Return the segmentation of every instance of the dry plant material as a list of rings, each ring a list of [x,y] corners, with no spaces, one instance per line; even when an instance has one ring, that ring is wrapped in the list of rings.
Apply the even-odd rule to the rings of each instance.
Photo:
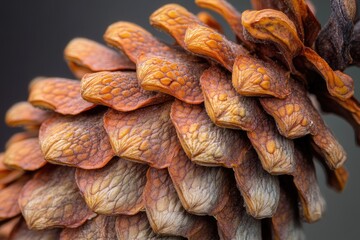
[[[153,13],[150,17],[150,24],[155,27],[165,31],[169,34],[174,37],[178,44],[184,48],[185,48],[184,39],[185,33],[189,25],[196,24],[202,24],[202,22],[194,15],[181,6],[176,4],[169,4],[165,5]]]
[[[245,96],[270,96],[283,99],[287,97],[290,93],[290,88],[288,83],[289,79],[289,74],[286,70],[272,62],[266,62],[262,60],[252,57],[239,55],[236,59],[233,68],[233,73],[232,77],[233,85],[236,90],[240,95]]]
[[[69,67],[77,78],[81,79],[85,73],[89,73],[101,71],[129,70],[135,69],[135,65],[123,54],[110,49],[96,42],[89,39],[83,38],[76,38],[69,42],[64,51],[65,58],[69,66]]]
[[[230,185],[229,176],[225,169],[215,167],[211,168],[198,165],[190,161],[183,150],[180,150],[178,154],[174,158],[168,170],[178,195],[183,206],[188,212],[199,215],[213,215],[221,211],[229,198]]]
[[[229,3],[225,0],[195,0],[195,2],[198,6],[212,10],[216,12],[222,16],[227,22],[236,36],[239,40],[240,43],[248,47],[248,48],[252,48],[252,45],[245,39],[243,31],[243,27],[241,21],[241,13],[240,13]]]
[[[281,188],[280,196],[279,205],[276,212],[271,220],[271,231],[273,239],[278,239],[276,240],[285,239],[306,239],[299,219],[298,212],[295,210],[296,202],[292,193],[289,189]]]
[[[313,108],[312,104],[310,100],[307,95],[305,87],[299,82],[293,79],[290,79],[289,84],[290,90],[290,94],[284,99],[265,98],[259,99],[264,109],[275,119],[279,132],[284,136],[291,139],[298,138],[302,137],[308,134],[315,134],[318,132],[316,128],[312,114],[310,110]]]
[[[67,228],[62,231],[60,235],[60,240],[84,239],[116,239],[115,224],[116,217],[110,216],[100,215],[88,221],[81,226],[77,228]]]
[[[38,133],[35,131],[27,131],[25,132],[19,132],[14,134],[10,137],[6,143],[5,148],[6,149],[14,143],[31,138],[35,138],[38,137]]]
[[[315,167],[313,163],[311,154],[306,153],[303,149],[296,148],[296,168],[293,174],[293,178],[294,184],[298,192],[299,199],[301,204],[301,209],[302,211],[301,216],[308,222],[314,222],[319,220],[322,216],[325,210],[325,201],[322,196],[316,178]]]
[[[0,209],[0,220],[8,219],[16,216],[20,213],[20,209],[18,204],[17,203],[20,193],[20,191],[30,178],[27,176],[23,176],[23,177],[5,187],[5,188],[0,190],[0,200],[1,204]]]
[[[51,110],[64,115],[76,115],[80,113],[95,107],[95,104],[86,101],[81,97],[80,92],[80,82],[72,80],[60,78],[46,78],[44,79],[36,79],[31,82],[30,89],[30,93],[28,101],[35,106]]]
[[[133,23],[125,22],[118,22],[109,26],[105,33],[104,38],[107,43],[116,48],[122,51],[135,63],[137,63],[139,57],[144,54],[150,53],[154,53],[161,54],[161,56],[166,55],[172,52],[171,48],[158,40],[143,28]]]
[[[320,56],[330,65],[332,69],[337,70],[344,70],[352,61],[350,50],[352,44],[351,39],[354,27],[354,22],[356,15],[356,0],[331,0],[331,12],[330,17],[327,23],[321,31],[317,39],[316,45],[316,49]]]
[[[124,112],[136,110],[136,109],[151,105],[155,105],[171,99],[168,95],[150,91],[146,91],[139,86],[138,80],[136,72],[109,72],[99,72],[85,75],[81,81],[81,94],[84,99],[91,102],[107,106],[116,110]]]
[[[278,206],[280,191],[278,179],[265,171],[262,167],[259,160],[254,151],[249,151],[246,156],[246,157],[238,167],[233,168],[235,174],[236,180],[237,185],[242,195],[245,202],[246,209],[249,214],[256,218],[264,218],[272,216],[276,210]]]
[[[216,239],[305,239],[301,221],[316,222],[324,215],[325,202],[318,185],[313,161],[316,157],[324,169],[329,187],[337,191],[344,191],[349,175],[345,167],[346,153],[322,118],[319,110],[337,114],[353,126],[356,138],[360,144],[360,104],[354,96],[354,79],[341,71],[352,65],[360,64],[360,28],[354,0],[331,0],[332,13],[328,24],[321,30],[310,1],[302,0],[251,0],[255,10],[247,10],[241,13],[225,0],[195,0],[196,4],[220,14],[230,26],[236,37],[235,41],[224,34],[218,20],[204,11],[196,15],[177,4],[166,4],[150,15],[150,25],[172,36],[175,43],[171,45],[163,42],[145,29],[133,23],[121,21],[109,26],[104,35],[105,42],[114,50],[86,38],[76,38],[69,43],[64,52],[67,63],[79,81],[55,77],[35,79],[30,85],[28,101],[15,104],[6,115],[7,125],[26,128],[10,138],[4,153],[0,153],[0,237],[4,236],[10,239]]]
[[[205,11],[202,11],[198,13],[197,16],[201,22],[210,27],[221,33],[225,32],[224,31],[221,25],[217,20],[217,19],[212,16],[212,15]]]
[[[247,55],[247,50],[241,46],[228,40],[225,36],[208,27],[200,25],[191,25],[187,30],[184,39],[186,49],[190,51],[195,54],[212,59],[224,66],[224,67],[230,71],[232,71],[233,65],[235,60],[238,55]]]
[[[170,236],[166,237],[157,235],[152,229],[145,213],[143,212],[138,213],[138,214],[130,216],[125,215],[121,215],[116,218],[115,228],[117,235],[118,239],[130,240],[135,239],[150,239],[154,240],[158,239],[165,240],[181,240],[185,238],[177,236]]]
[[[45,120],[51,116],[51,113],[47,111],[37,108],[33,106],[28,102],[20,102],[15,104],[8,110],[6,114],[5,121],[7,125],[12,127],[25,126],[37,126],[39,125]]]
[[[142,193],[146,182],[146,172],[148,167],[145,165],[135,163],[119,158],[114,158],[111,162],[101,169],[93,170],[89,170],[77,169],[76,174],[76,181],[80,191],[85,201],[91,210],[99,214],[110,215],[121,214],[132,215],[142,210],[144,206],[142,197]]]
[[[245,209],[242,204],[241,194],[234,187],[230,189],[229,195],[229,199],[223,209],[218,213],[214,216],[217,220],[218,228],[220,239],[224,239],[228,240],[235,239],[261,239],[261,222],[248,215]]]
[[[12,168],[16,168],[25,170],[29,171],[33,171],[39,169],[44,166],[46,162],[42,154],[38,138],[28,138],[11,144],[6,151],[3,162],[6,165]]]
[[[166,169],[158,170],[151,167],[146,175],[148,180],[145,189],[144,196],[145,206],[150,224],[154,231],[159,234],[182,236],[191,239],[197,239],[202,238],[209,239],[216,235],[216,228],[210,218],[193,215],[185,211],[181,204],[180,200],[177,195],[174,186],[173,186],[169,175]]]
[[[175,128],[172,125],[169,114],[170,114],[171,102],[168,102],[161,105],[147,107],[130,113],[125,113],[109,110],[104,117],[104,126],[110,138],[111,144],[117,156],[137,162],[145,163],[158,168],[163,168],[168,167],[172,159],[178,150],[179,145],[176,136]]]
[[[80,193],[75,182],[75,169],[61,166],[49,166],[39,171],[21,190],[19,198],[19,206],[28,226],[32,229],[40,230],[49,228],[60,227],[69,227],[74,228],[82,225],[87,220],[93,218],[96,214],[90,211],[80,194]],[[60,185],[58,183],[59,179],[63,180]],[[47,201],[42,200],[47,199]]]
[[[29,229],[24,219],[21,219],[19,223],[17,225],[12,231],[9,239],[13,240],[22,239],[43,239],[45,240],[58,239],[60,234],[61,229],[54,229],[40,230],[34,231]]]
[[[173,96],[180,100],[190,104],[198,104],[204,101],[199,82],[200,77],[203,71],[208,67],[207,63],[196,57],[185,54],[176,54],[163,57],[154,55],[154,57],[152,54],[145,57],[140,58],[137,65],[137,73],[141,87],[146,90],[151,91],[159,91]]]
[[[266,0],[252,0],[251,2],[254,8],[257,10],[268,8],[279,10],[286,13],[289,18],[295,25],[300,39],[304,42],[306,46],[312,47],[317,37],[321,27],[319,23],[314,15],[314,7],[310,1],[300,0],[289,0],[291,1],[283,0],[276,1]]]
[[[41,127],[39,137],[41,149],[44,155],[45,159],[49,162],[62,165],[75,166],[86,169],[92,169],[101,168],[109,162],[114,155],[110,142],[102,123],[102,116],[97,114],[83,114],[82,117],[62,116],[56,116],[47,120]]]
[[[0,189],[6,188],[5,187],[6,185],[21,177],[24,173],[24,171],[22,170],[15,170],[10,168],[4,164],[4,153],[0,153]]]
[[[171,111],[171,118],[176,130],[183,149],[192,161],[201,165],[210,166],[220,166],[231,167],[239,165],[239,164],[247,151],[250,147],[249,143],[245,137],[241,132],[228,129],[224,129],[216,126],[207,115],[205,109],[201,106],[185,104],[179,101],[175,101],[172,106]],[[231,148],[230,145],[236,145],[238,148]]]

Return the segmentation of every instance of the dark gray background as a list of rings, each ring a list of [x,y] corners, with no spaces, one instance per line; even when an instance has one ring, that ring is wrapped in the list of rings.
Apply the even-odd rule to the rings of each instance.
[[[102,36],[107,26],[113,22],[121,20],[132,21],[144,27],[164,39],[170,40],[151,28],[148,22],[148,16],[161,5],[170,1],[162,0],[76,0],[64,0],[60,1],[48,0],[21,1],[17,0],[2,0],[0,7],[0,71],[1,76],[0,89],[0,115],[4,116],[6,110],[14,103],[21,100],[26,100],[27,94],[27,83],[36,76],[51,76],[72,77],[63,59],[63,49],[69,40],[77,36],[85,37],[102,42]],[[326,121],[348,153],[347,167],[350,172],[349,182],[344,192],[339,194],[327,188],[322,171],[318,167],[318,176],[323,194],[327,201],[327,213],[320,222],[311,225],[305,224],[307,239],[360,239],[360,223],[359,219],[360,213],[360,167],[359,150],[354,143],[354,135],[351,127],[344,121],[334,116],[326,116]],[[329,15],[329,1],[317,0],[315,4],[317,8],[317,14],[322,24],[324,24]],[[1,147],[16,129],[8,129],[1,120],[0,126],[1,132],[0,141]],[[358,80],[360,76],[359,69],[352,68],[347,72],[354,78],[358,97],[360,90]],[[240,10],[244,10],[250,6],[248,0],[232,0],[231,3]],[[179,1],[172,1],[180,3],[196,14],[199,10],[191,0]],[[226,33],[231,34],[228,28]]]

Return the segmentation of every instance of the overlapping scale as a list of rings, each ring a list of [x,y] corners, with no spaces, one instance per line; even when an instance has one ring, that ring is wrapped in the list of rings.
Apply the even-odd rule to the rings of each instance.
[[[118,239],[130,240],[137,239],[162,240],[180,240],[185,238],[177,236],[160,236],[153,232],[145,212],[141,212],[131,216],[122,215],[118,216],[116,220],[115,227]]]
[[[40,127],[39,138],[41,149],[46,160],[51,163],[78,167],[86,169],[94,169],[103,167],[115,155],[110,144],[109,138],[104,129],[101,114],[91,113],[86,113],[76,116],[55,116],[49,119]]]
[[[271,234],[274,239],[296,239],[303,240],[305,239],[305,235],[303,231],[296,207],[296,201],[293,196],[291,190],[282,187],[281,190],[279,205],[277,211],[271,219]]]
[[[116,217],[111,216],[99,215],[92,219],[87,221],[86,223],[81,226],[77,228],[67,228],[62,231],[60,235],[60,240],[84,239],[116,239],[115,223]]]
[[[0,189],[2,189],[6,187],[6,185],[21,177],[24,173],[24,171],[19,169],[20,170],[15,170],[8,167],[4,164],[4,153],[0,153]]]
[[[122,51],[136,64],[141,55],[151,53],[155,53],[163,55],[172,54],[171,48],[165,44],[159,41],[147,31],[141,27],[133,23],[125,22],[118,22],[109,26],[104,35],[105,41],[112,46]]]
[[[109,137],[113,149],[116,155],[125,159],[137,162],[146,163],[157,168],[164,168],[169,166],[179,147],[175,129],[170,120],[170,110],[172,102],[167,102],[162,104],[141,109],[129,113],[119,112],[110,109],[104,116],[104,126]]]
[[[241,21],[241,13],[236,10],[232,5],[225,0],[195,0],[195,3],[199,6],[205,8],[210,9],[216,12],[222,16],[227,22],[238,39],[240,39],[241,43],[249,48],[252,48],[251,44],[247,42],[244,36],[243,31],[243,27]]]
[[[293,70],[293,65],[292,60],[296,57],[301,55],[304,56],[304,61],[308,63],[311,68],[319,73],[326,82],[329,93],[333,96],[343,100],[350,98],[354,94],[353,80],[346,75],[342,76],[337,75],[330,67],[325,60],[320,57],[317,53],[310,48],[304,46],[302,42],[298,38],[295,27],[291,21],[284,13],[274,10],[264,9],[266,10],[254,11],[247,11],[242,14],[242,22],[247,32],[251,37],[261,41],[265,41],[274,44],[277,48],[284,56],[290,70]],[[271,31],[270,27],[267,23],[271,20],[273,26],[277,25],[276,31]]]
[[[244,134],[239,131],[221,128],[214,124],[207,115],[204,107],[197,105],[190,105],[176,100],[171,107],[171,119],[176,129],[177,134],[183,148],[188,156],[193,162],[206,166],[218,166],[233,167],[239,165],[241,161],[250,147],[250,145]],[[237,148],[230,148],[235,145]]]
[[[7,111],[5,119],[6,124],[9,126],[17,127],[18,126],[36,126],[41,125],[41,123],[52,115],[52,113],[43,110],[38,108],[33,107],[29,102],[20,102],[15,104]]]
[[[25,240],[36,239],[47,240],[58,239],[60,234],[61,229],[55,228],[56,229],[36,230],[36,231],[29,229],[26,223],[22,218],[20,221],[10,234],[10,238],[8,239],[15,240],[19,240],[17,239]]]
[[[28,176],[24,176],[22,177],[16,181],[8,185],[3,189],[0,190],[0,199],[1,203],[0,210],[0,220],[8,219],[16,216],[20,213],[20,209],[18,204],[17,203],[18,197],[19,199],[20,192],[23,187],[27,182],[30,178]]]
[[[249,151],[244,159],[239,166],[233,168],[235,175],[237,185],[244,199],[246,206],[247,212],[251,215],[257,218],[262,218],[271,217],[274,213],[278,207],[279,197],[280,193],[279,182],[276,176],[272,176],[263,169],[254,151]]]
[[[5,153],[3,161],[4,164],[10,167],[29,171],[33,171],[43,167],[46,163],[40,148],[39,139],[37,138],[29,138],[27,139],[21,140],[17,142],[10,144]]]
[[[198,165],[190,161],[183,150],[180,150],[178,154],[173,159],[168,169],[175,188],[183,206],[188,212],[198,215],[213,215],[222,211],[227,201],[231,201],[229,198],[230,187],[231,183],[228,172],[224,168],[211,167],[211,168]]]
[[[60,227],[70,227],[72,228],[80,226],[87,220],[97,216],[87,206],[80,193],[75,181],[75,169],[61,166],[48,166],[48,167],[41,169],[21,190],[19,198],[19,204],[22,214],[25,219],[28,226],[32,229],[40,230],[49,228]],[[61,184],[59,184],[59,179],[61,179]]]
[[[187,30],[184,37],[184,42],[187,50],[197,55],[204,57],[209,58],[218,62],[231,72],[235,60],[237,56],[242,55],[247,55],[248,51],[241,46],[230,41],[223,35],[208,27],[200,25],[190,25]]]
[[[95,170],[91,170],[77,169],[75,175],[77,184],[82,195],[86,203],[91,209],[93,211],[99,214],[110,215],[124,214],[131,215],[135,214],[144,208],[144,205],[142,195],[146,180],[147,165],[138,164],[119,158],[115,158],[103,168]]]
[[[185,47],[184,40],[185,33],[189,25],[196,24],[202,24],[199,18],[194,15],[181,6],[176,4],[168,4],[163,6],[154,12],[150,17],[150,24],[155,27],[165,31],[169,33],[177,42],[180,46]]]
[[[321,193],[318,185],[315,171],[315,167],[313,163],[311,154],[305,152],[304,149],[300,149],[297,146],[296,153],[296,166],[295,170],[293,174],[293,178],[294,184],[298,192],[299,199],[301,204],[301,216],[308,222],[315,222],[321,218],[325,210],[325,201]]]
[[[156,56],[156,54],[141,57],[137,65],[137,73],[141,87],[146,90],[153,91],[159,91],[173,96],[180,100],[190,104],[198,104],[203,102],[203,97],[199,82],[200,77],[203,71],[208,67],[207,63],[196,57],[184,53],[182,54],[177,54],[166,56]]]
[[[255,99],[239,95],[231,85],[231,75],[218,67],[211,67],[201,76],[201,82],[205,98],[205,105],[207,113],[211,120],[220,127],[231,128],[238,128],[246,131],[249,138],[257,152],[262,162],[264,169],[273,173],[291,173],[294,168],[294,152],[292,142],[280,135],[276,129],[273,122],[269,120]]]
[[[319,23],[311,10],[312,5],[308,3],[310,1],[300,0],[301,1],[295,0],[288,1],[282,0],[278,1],[258,0],[252,0],[251,2],[253,6],[256,10],[267,9],[265,8],[270,8],[282,11],[286,11],[287,16],[290,18],[295,25],[299,36],[302,41],[308,46],[312,47],[316,39],[321,27]]]
[[[291,92],[285,99],[273,99],[275,98],[267,99],[269,98],[259,99],[264,109],[275,119],[279,132],[284,136],[291,139],[296,138],[302,137],[308,134],[315,135],[318,131],[313,118],[311,110],[313,107],[311,102],[307,95],[305,87],[299,82],[293,79],[290,79],[289,84]]]
[[[233,239],[255,239],[253,240],[261,239],[262,230],[261,229],[261,224],[260,220],[255,219],[249,215],[247,213],[245,209],[242,205],[242,200],[241,196],[236,188],[231,188],[229,194],[229,199],[223,209],[215,215],[217,222],[220,239],[228,240]]]
[[[39,78],[32,81],[30,85],[30,92],[28,101],[35,106],[43,108],[52,110],[58,113],[65,115],[76,115],[80,113],[88,110],[96,106],[92,103],[88,102],[83,99],[80,94],[80,82],[68,79],[58,78]]]
[[[167,95],[155,92],[147,91],[140,87],[136,72],[122,72],[118,71],[114,72],[106,72],[99,72],[85,75],[81,81],[81,94],[84,99],[90,102],[107,106],[116,110],[124,112],[136,110],[136,109],[150,105],[155,105],[171,99],[171,97]]]
[[[209,217],[205,217],[193,215],[185,211],[173,186],[169,175],[166,169],[159,169],[151,168],[148,170],[147,177],[148,181],[145,187],[144,194],[145,207],[150,224],[155,233],[167,235],[183,236],[189,239],[197,239],[201,238],[208,239],[216,239],[216,227],[214,227],[214,223]]]
[[[81,79],[85,75],[83,74],[101,71],[128,70],[135,69],[135,65],[123,54],[110,49],[94,41],[84,38],[76,38],[69,42],[64,51],[65,58],[67,62],[69,67],[77,78]]]
[[[141,27],[129,22],[115,22],[105,31],[104,40],[122,52],[117,52],[88,39],[78,38],[70,42],[65,49],[65,57],[72,71],[81,82],[58,78],[39,78],[31,83],[29,101],[14,105],[8,112],[6,120],[10,126],[24,126],[28,131],[15,135],[9,140],[5,153],[0,155],[0,201],[5,203],[0,208],[0,220],[8,219],[6,224],[0,224],[0,234],[15,239],[185,239],[261,239],[268,235],[275,239],[304,239],[300,219],[310,222],[318,221],[324,212],[325,204],[317,183],[313,157],[317,157],[325,168],[328,184],[338,191],[344,190],[349,175],[343,165],[347,155],[324,122],[308,96],[309,91],[314,93],[325,111],[334,112],[349,121],[356,131],[360,129],[359,104],[353,96],[353,80],[346,74],[334,70],[312,48],[320,26],[305,1],[272,1],[252,0],[254,7],[265,10],[239,12],[225,0],[195,0],[198,5],[218,12],[229,23],[237,38],[237,43],[228,40],[221,32],[221,26],[206,12],[196,16],[177,4],[167,4],[150,15],[150,24],[170,34],[178,44],[174,46],[165,44]],[[320,75],[325,81],[313,80]],[[15,218],[21,212],[24,219]],[[31,175],[24,171],[37,171]]]
[[[270,61],[266,62],[260,59],[253,57],[240,55],[236,59],[233,68],[232,82],[234,87],[239,94],[245,96],[271,96],[283,99],[287,97],[291,93],[290,87],[288,83],[290,74],[286,70],[281,67]]]

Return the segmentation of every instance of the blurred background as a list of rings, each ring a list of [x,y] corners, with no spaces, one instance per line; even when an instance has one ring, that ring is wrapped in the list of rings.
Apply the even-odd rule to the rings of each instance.
[[[50,0],[34,0],[30,1],[10,0],[1,1],[0,15],[1,32],[0,43],[0,72],[2,76],[0,83],[0,115],[4,119],[6,110],[16,102],[27,99],[27,86],[30,80],[37,76],[55,76],[73,78],[63,59],[63,49],[72,38],[79,37],[84,37],[103,42],[102,36],[107,26],[116,21],[123,20],[137,23],[166,41],[172,41],[166,35],[151,28],[148,22],[148,16],[159,7],[166,3],[175,2],[180,3],[192,12],[197,13],[200,9],[190,0],[154,0],[150,1],[142,0],[64,0],[60,1]],[[313,224],[304,224],[307,239],[360,239],[360,222],[358,218],[360,214],[360,159],[358,159],[360,151],[354,143],[354,134],[352,128],[344,121],[335,116],[327,115],[325,120],[348,153],[348,159],[346,166],[350,173],[349,183],[342,194],[337,193],[326,187],[324,175],[321,169],[317,166],[319,180],[323,194],[327,202],[327,213],[320,222]],[[325,24],[330,13],[330,1],[313,0],[321,25]],[[0,125],[1,132],[0,137],[1,151],[7,139],[19,129],[7,128],[2,119]],[[360,68],[351,68],[346,72],[354,78],[358,99],[360,96],[360,88],[359,84]],[[250,7],[249,0],[229,0],[235,7],[241,11]],[[225,26],[224,20],[216,14],[211,13]],[[232,36],[230,29],[226,28],[227,35]]]

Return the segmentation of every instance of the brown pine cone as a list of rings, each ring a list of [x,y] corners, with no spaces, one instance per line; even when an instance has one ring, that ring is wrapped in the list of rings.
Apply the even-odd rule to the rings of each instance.
[[[357,41],[355,1],[332,1],[332,15],[327,26],[322,29],[306,1],[279,1],[251,0],[255,10],[239,12],[225,0],[195,0],[199,6],[217,12],[228,22],[236,37],[236,41],[229,40],[222,32],[222,26],[207,12],[196,16],[178,4],[166,4],[149,16],[151,25],[169,34],[177,42],[173,44],[163,43],[145,29],[133,23],[122,21],[111,24],[104,33],[104,40],[112,49],[86,38],[74,38],[66,47],[64,53],[67,63],[77,80],[54,77],[39,77],[30,82],[28,101],[15,104],[7,111],[6,122],[9,126],[22,126],[25,130],[14,135],[8,142],[4,153],[0,155],[0,236],[12,239],[275,239],[304,239],[302,222],[316,222],[324,215],[325,201],[318,186],[314,164],[315,159],[324,166],[329,186],[342,192],[349,176],[344,166],[346,153],[322,118],[316,103],[326,112],[332,112],[344,118],[353,126],[359,144],[360,105],[354,96],[354,80],[342,71],[348,66],[356,64],[357,48],[350,44]]]

